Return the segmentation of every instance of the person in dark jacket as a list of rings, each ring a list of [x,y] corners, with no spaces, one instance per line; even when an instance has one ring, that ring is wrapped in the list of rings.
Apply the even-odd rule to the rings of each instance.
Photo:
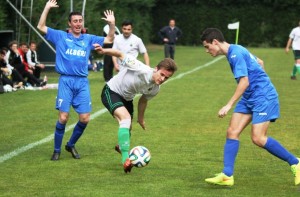
[[[169,22],[169,26],[166,26],[161,29],[160,30],[158,34],[164,43],[164,48],[165,58],[171,57],[170,58],[174,59],[175,50],[175,46],[178,39],[182,34],[182,31],[176,26],[175,25],[175,19],[171,19]]]

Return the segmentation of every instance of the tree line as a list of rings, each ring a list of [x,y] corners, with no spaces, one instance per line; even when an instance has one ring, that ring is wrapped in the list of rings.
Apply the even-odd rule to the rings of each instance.
[[[85,12],[85,23],[89,33],[102,35],[105,23],[101,18],[105,9],[112,9],[115,13],[117,26],[120,27],[123,20],[128,19],[133,21],[134,25],[133,32],[137,35],[142,38],[145,43],[161,43],[157,33],[161,27],[168,25],[169,18],[174,18],[178,27],[183,31],[183,37],[179,39],[178,44],[185,45],[199,45],[201,32],[207,27],[217,27],[223,31],[228,42],[235,42],[235,31],[227,29],[227,24],[240,21],[239,39],[239,43],[244,45],[256,47],[284,47],[291,29],[297,26],[300,19],[298,12],[300,1],[296,0],[211,0],[126,0],[119,1],[115,0],[103,0],[99,1],[87,0]],[[51,10],[48,16],[47,23],[48,26],[64,30],[67,28],[67,17],[70,10],[70,1],[66,1],[58,0],[59,8]],[[0,30],[14,30],[15,34],[20,30],[15,24],[19,17],[6,1],[0,1]],[[34,0],[31,23],[36,26],[46,2]],[[82,1],[74,1],[73,11],[82,11]],[[42,41],[36,34],[31,33],[31,40]],[[21,31],[27,31],[27,26],[23,21]],[[13,3],[18,4],[20,0],[10,1]],[[28,0],[23,2],[30,2]]]

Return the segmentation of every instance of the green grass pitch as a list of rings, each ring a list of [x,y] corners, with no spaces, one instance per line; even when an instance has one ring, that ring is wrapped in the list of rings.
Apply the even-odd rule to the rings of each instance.
[[[246,128],[241,137],[240,150],[236,161],[235,174],[235,185],[231,188],[208,185],[204,182],[205,178],[212,176],[222,170],[222,159],[226,130],[230,119],[230,115],[222,119],[217,118],[218,109],[225,105],[235,89],[236,85],[225,57],[211,64],[215,59],[206,54],[202,46],[194,47],[177,46],[175,57],[179,70],[169,82],[163,85],[158,96],[149,102],[145,117],[147,130],[143,131],[134,119],[131,146],[142,145],[150,150],[152,158],[148,166],[144,168],[133,168],[130,174],[124,174],[120,160],[120,156],[113,150],[117,140],[117,123],[108,112],[93,117],[81,139],[76,146],[81,156],[81,160],[74,160],[68,152],[62,150],[61,159],[57,162],[49,161],[53,150],[53,139],[37,145],[33,144],[53,135],[54,128],[58,113],[54,108],[56,90],[30,91],[21,91],[0,95],[0,196],[103,196],[107,197],[122,196],[207,196],[211,197],[230,196],[296,196],[300,196],[300,186],[294,186],[294,180],[288,164],[279,160],[268,153],[252,144],[250,137],[250,127]],[[293,81],[289,78],[293,63],[292,53],[286,55],[283,49],[265,49],[251,48],[250,51],[265,61],[266,70],[280,95],[281,118],[269,127],[269,135],[280,141],[290,152],[300,156],[300,112],[299,108],[300,90],[300,80]],[[92,114],[98,112],[104,108],[100,100],[100,95],[104,82],[102,72],[91,72],[89,76],[93,106]],[[152,67],[163,58],[163,47],[152,45],[148,47]],[[58,74],[47,72],[49,83],[56,83]],[[68,125],[72,125],[77,122],[77,115],[72,109]],[[63,145],[67,142],[73,130],[69,129],[64,138]],[[25,151],[19,151],[25,147],[30,147]],[[17,155],[13,156],[14,150]]]

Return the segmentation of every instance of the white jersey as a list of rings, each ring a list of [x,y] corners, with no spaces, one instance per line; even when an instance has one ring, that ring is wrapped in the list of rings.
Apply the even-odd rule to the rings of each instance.
[[[149,100],[158,94],[160,86],[156,84],[152,81],[152,76],[155,70],[146,65],[139,61],[134,57],[130,55],[126,55],[126,56],[122,63],[123,69],[116,75],[112,79],[107,82],[107,84],[111,90],[117,93],[122,96],[125,100],[130,101],[134,98],[136,94],[142,94]]]
[[[113,49],[117,49],[124,53],[124,54],[128,54],[136,58],[138,57],[139,53],[143,54],[147,52],[146,48],[142,40],[137,36],[133,34],[132,34],[127,38],[124,37],[123,34],[119,34],[121,35],[117,35],[114,40]],[[118,63],[120,64],[121,63],[118,59]]]
[[[292,45],[293,50],[300,50],[300,27],[297,27],[293,29],[290,34],[289,37],[293,40]]]

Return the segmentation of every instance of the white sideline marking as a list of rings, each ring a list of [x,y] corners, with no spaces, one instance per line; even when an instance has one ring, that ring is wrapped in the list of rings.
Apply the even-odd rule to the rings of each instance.
[[[20,148],[18,148],[13,151],[3,155],[0,158],[0,163],[4,163],[3,162],[12,158],[20,154],[37,146],[48,142],[54,139],[54,134],[51,134],[43,139],[29,144]],[[201,66],[195,68],[191,70],[184,73],[182,73],[173,78],[171,78],[167,81],[165,83],[172,81],[176,79],[180,79],[184,76],[192,73],[198,70],[202,69],[211,65],[223,58],[226,56],[221,56]],[[107,110],[108,109],[104,108],[92,114],[91,113],[90,120],[92,120],[101,115],[107,112]],[[76,123],[74,123],[65,128],[65,132],[67,132],[71,130],[75,127]]]

